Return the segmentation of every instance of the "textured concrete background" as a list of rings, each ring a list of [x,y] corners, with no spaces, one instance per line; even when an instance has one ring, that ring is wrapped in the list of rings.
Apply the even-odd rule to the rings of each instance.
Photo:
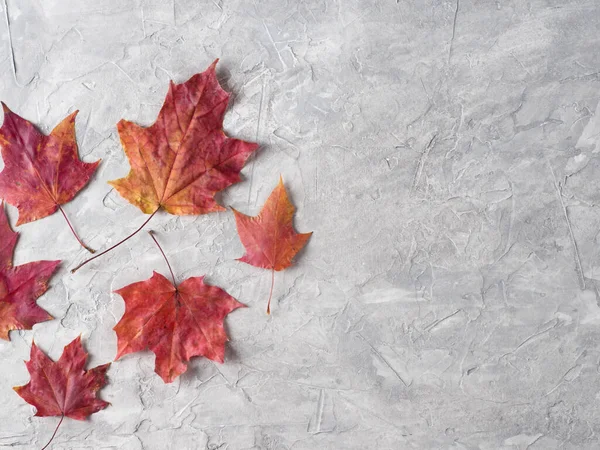
[[[123,117],[147,125],[155,119],[171,79],[181,83],[219,57],[219,78],[232,96],[225,128],[230,135],[260,142],[261,149],[244,170],[245,181],[225,191],[221,202],[254,215],[282,174],[298,208],[296,228],[315,233],[295,267],[277,275],[273,317],[264,314],[271,274],[233,260],[243,254],[231,212],[195,217],[157,216],[152,225],[180,278],[202,274],[251,307],[231,313],[227,321],[231,339],[223,366],[195,358],[186,374],[169,386],[154,374],[152,353],[130,355],[110,368],[110,384],[101,395],[113,405],[85,422],[65,421],[53,448],[146,450],[183,449],[597,449],[600,430],[600,251],[600,113],[599,4],[597,0],[316,1],[164,0],[1,0],[0,98],[47,133],[64,115],[78,108],[77,131],[83,160],[103,159],[95,180],[65,209],[90,245],[101,250],[136,228],[145,218],[105,184],[129,171],[114,124]],[[58,214],[23,227],[15,262],[63,258],[63,268],[39,303],[57,318],[0,343],[0,448],[37,449],[49,438],[58,419],[41,419],[10,389],[29,380],[24,364],[32,338],[55,358],[69,341],[82,332],[94,365],[112,360],[117,347],[113,327],[124,311],[123,301],[111,291],[167,268],[151,240],[144,234],[73,276],[67,270],[85,257]]]

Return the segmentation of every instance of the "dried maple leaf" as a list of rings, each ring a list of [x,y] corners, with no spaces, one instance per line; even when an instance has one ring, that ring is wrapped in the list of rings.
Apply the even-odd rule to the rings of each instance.
[[[0,339],[9,340],[9,331],[22,329],[30,330],[34,324],[52,319],[53,317],[36,304],[36,299],[47,290],[49,280],[61,261],[42,261],[32,262],[14,267],[12,263],[12,256],[18,237],[18,233],[12,231],[8,222],[3,203],[0,201]]]
[[[204,356],[221,364],[224,360],[224,346],[228,339],[223,324],[224,319],[231,311],[245,306],[221,289],[204,283],[204,277],[191,277],[177,285],[171,268],[167,260],[173,282],[156,272],[147,280],[130,284],[116,291],[124,300],[126,305],[126,312],[114,328],[118,337],[118,350],[116,360],[127,354],[149,349],[156,354],[155,371],[167,384],[171,382],[187,370],[187,363],[193,356]]]
[[[154,124],[148,127],[143,127],[122,119],[117,125],[122,145],[132,168],[126,177],[109,182],[124,198],[150,216],[134,233],[103,252],[79,265],[73,271],[116,247],[140,231],[161,207],[170,214],[181,215],[196,215],[225,210],[214,199],[216,193],[241,180],[240,172],[249,156],[258,148],[257,144],[227,137],[224,133],[222,127],[229,94],[221,88],[215,73],[217,59],[206,71],[195,75],[182,84],[171,83],[164,103]]]
[[[26,402],[36,407],[36,417],[58,416],[62,417],[52,437],[44,449],[50,444],[65,417],[81,420],[85,420],[88,416],[107,407],[109,403],[97,398],[97,393],[106,383],[105,375],[111,363],[102,365],[86,371],[85,366],[88,354],[83,349],[80,336],[63,348],[63,353],[58,361],[54,362],[39,349],[34,342],[31,347],[30,360],[25,364],[30,374],[30,382],[26,385],[13,388]]]
[[[37,220],[53,214],[56,210],[60,210],[77,240],[84,248],[93,253],[78,237],[61,206],[72,200],[87,183],[95,171],[100,161],[92,163],[84,163],[79,159],[74,127],[77,111],[69,115],[46,136],[39,132],[32,123],[12,112],[3,102],[4,121],[0,131],[0,145],[5,166],[0,175],[0,197],[18,208],[19,214],[17,225]]]
[[[293,227],[293,217],[295,210],[288,197],[283,181],[280,176],[279,185],[274,189],[261,210],[258,216],[254,217],[248,216],[233,209],[235,216],[237,228],[240,239],[246,250],[246,254],[238,260],[257,267],[271,269],[272,273],[271,288],[266,312],[270,315],[270,305],[274,280],[274,271],[280,271],[292,265],[293,258],[306,244],[312,233],[297,234]]]

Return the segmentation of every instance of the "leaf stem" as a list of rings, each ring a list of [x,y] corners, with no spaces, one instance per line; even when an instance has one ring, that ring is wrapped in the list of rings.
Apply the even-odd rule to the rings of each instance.
[[[171,274],[172,279],[173,283],[173,285],[177,290],[177,286],[175,278],[174,273],[168,259],[165,254],[162,248],[155,237],[152,230],[148,231],[148,233],[153,240],[162,254]]]
[[[84,243],[80,238],[74,229],[68,218],[61,205],[58,205],[58,207],[69,227],[72,233],[81,246],[87,250],[89,252],[93,254],[96,252],[92,249],[85,244]]]
[[[275,271],[273,267],[272,270],[271,284],[268,302],[266,313],[269,315],[270,315],[270,307],[273,290],[274,284],[274,279]]]
[[[57,426],[56,427],[54,432],[52,436],[48,442],[41,450],[45,450],[50,444],[53,440],[56,435],[59,428],[62,423],[65,416],[63,414]]]
[[[103,252],[99,253],[92,257],[86,260],[70,271],[74,273],[82,267],[97,258],[109,252],[115,248],[119,246],[134,236],[146,226],[147,224],[158,211],[158,209],[153,212],[147,220],[136,230],[131,234]]]

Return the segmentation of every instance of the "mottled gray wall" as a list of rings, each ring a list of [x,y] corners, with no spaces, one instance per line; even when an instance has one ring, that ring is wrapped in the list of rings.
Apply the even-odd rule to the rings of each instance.
[[[233,312],[227,321],[231,339],[223,366],[195,358],[186,374],[169,386],[153,373],[153,354],[133,354],[114,364],[102,396],[113,405],[85,422],[65,421],[54,449],[276,449],[599,449],[600,329],[600,154],[599,0],[395,0],[269,1],[215,0],[1,0],[0,46],[0,98],[47,132],[67,113],[78,108],[77,134],[84,160],[103,159],[95,181],[65,208],[93,247],[103,248],[132,231],[145,218],[105,183],[129,171],[114,124],[123,117],[145,125],[154,121],[171,79],[182,82],[220,57],[219,78],[233,95],[225,125],[230,135],[260,142],[261,150],[243,171],[245,181],[225,191],[221,202],[253,215],[257,212],[282,173],[298,209],[296,229],[315,233],[296,266],[277,275],[273,316],[264,315],[271,274],[234,261],[243,253],[230,212],[194,217],[160,216],[152,223],[179,277],[203,274],[251,307]],[[59,214],[22,227],[16,261],[64,258],[63,268],[39,303],[58,318],[0,343],[0,448],[37,449],[48,439],[58,419],[40,419],[10,388],[29,380],[24,364],[32,338],[55,358],[69,341],[82,332],[95,365],[115,356],[116,338],[111,329],[124,311],[123,300],[110,291],[167,269],[152,242],[145,234],[73,276],[67,270],[86,256],[71,237]]]

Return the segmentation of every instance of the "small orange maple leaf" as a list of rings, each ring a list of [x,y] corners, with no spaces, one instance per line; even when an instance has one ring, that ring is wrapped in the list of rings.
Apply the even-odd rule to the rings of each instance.
[[[283,270],[291,265],[294,257],[306,244],[312,233],[297,233],[293,227],[293,218],[295,210],[288,197],[282,178],[280,177],[279,183],[270,195],[257,217],[248,216],[232,208],[235,216],[239,237],[246,250],[246,254],[238,260],[257,267],[272,269],[272,278],[267,310],[267,314],[270,314],[270,305],[274,281],[274,272]]]

